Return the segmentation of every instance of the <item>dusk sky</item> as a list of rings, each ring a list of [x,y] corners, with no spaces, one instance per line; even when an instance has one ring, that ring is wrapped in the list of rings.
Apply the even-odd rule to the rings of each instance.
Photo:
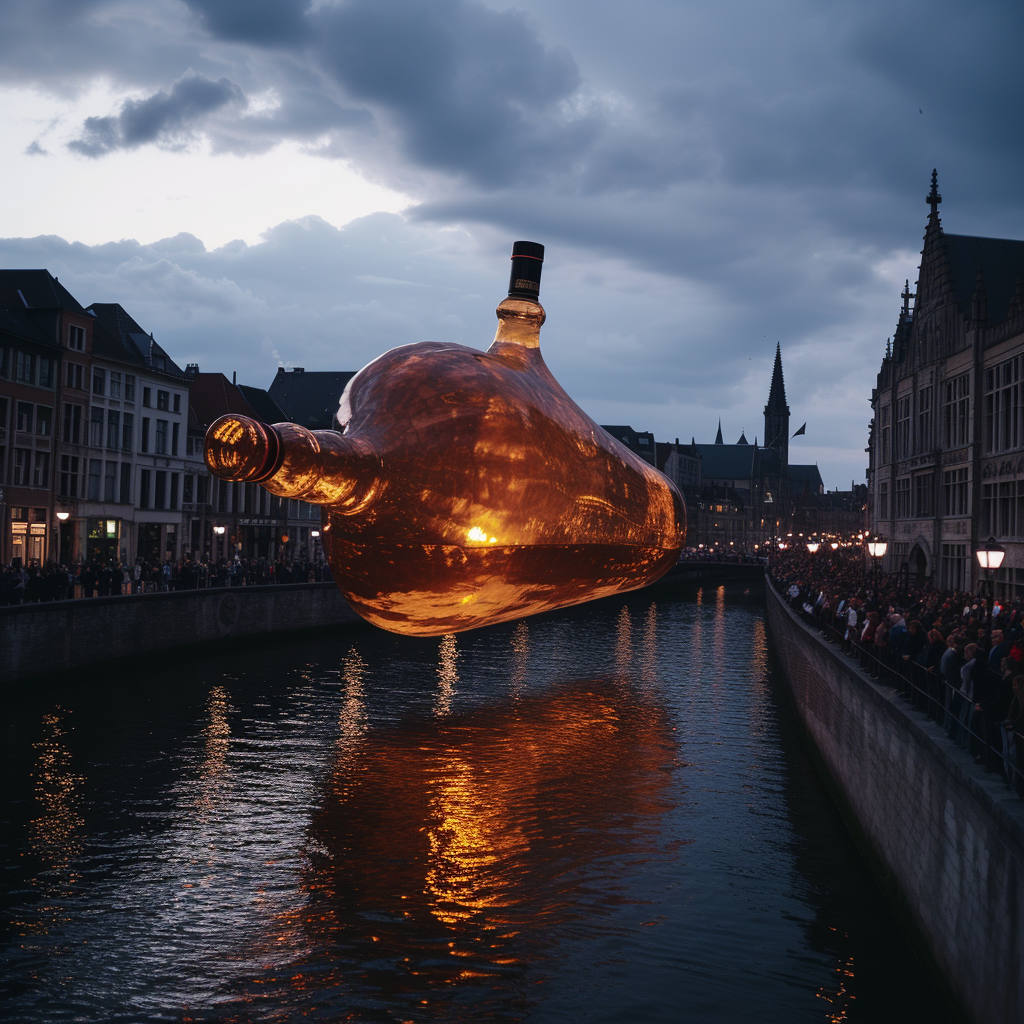
[[[506,293],[510,244],[521,237],[546,244],[542,352],[564,389],[595,419],[654,431],[659,440],[713,440],[720,416],[726,441],[760,436],[776,341],[781,343],[793,430],[807,420],[807,434],[791,443],[791,461],[818,463],[828,489],[863,481],[870,391],[898,312],[904,279],[916,277],[931,169],[938,167],[944,228],[953,233],[1024,238],[1024,7],[1019,3],[701,3],[433,0],[5,0],[0,6],[0,136],[5,172],[0,198],[0,267],[48,267],[81,302],[120,302],[177,359],[266,388],[279,365],[355,370],[389,347],[422,340],[454,341],[485,349],[494,335],[494,307]]]

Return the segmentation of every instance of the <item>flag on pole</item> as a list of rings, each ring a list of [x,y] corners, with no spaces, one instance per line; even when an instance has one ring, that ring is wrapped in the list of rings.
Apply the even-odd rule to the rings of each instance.
[[[791,439],[795,437],[801,435],[805,435],[806,431],[806,422],[793,434]]]

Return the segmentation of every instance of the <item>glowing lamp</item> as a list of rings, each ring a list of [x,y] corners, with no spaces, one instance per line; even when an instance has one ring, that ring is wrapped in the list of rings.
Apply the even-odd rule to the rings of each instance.
[[[994,537],[990,536],[988,540],[977,549],[976,554],[980,568],[984,570],[998,570],[1001,565],[1005,555],[1005,549],[997,543]]]
[[[59,511],[55,513],[57,519],[62,522],[66,521],[69,517],[70,513],[66,511]]]
[[[885,556],[887,548],[887,543],[883,537],[877,537],[869,540],[867,546],[870,557],[874,559],[879,559]]]
[[[222,535],[226,532],[226,528],[223,526],[213,526],[213,532],[218,535]]]
[[[809,553],[813,555],[819,550],[820,544],[817,540],[809,540],[806,544]]]
[[[352,607],[372,624],[410,635],[441,635],[522,617],[642,587],[659,578],[675,564],[687,534],[683,498],[669,479],[603,430],[572,401],[555,380],[540,354],[539,334],[546,315],[538,300],[543,245],[515,242],[509,296],[497,306],[498,330],[487,352],[454,344],[429,342],[392,349],[363,368],[346,386],[336,419],[344,431],[311,431],[294,423],[265,424],[236,414],[221,417],[208,428],[204,455],[211,472],[222,479],[258,483],[273,494],[323,506],[330,535],[324,546],[334,579]]]
[[[318,530],[312,530],[311,533],[311,537],[314,539],[318,539],[320,536],[320,531]]]
[[[839,543],[835,541],[832,541],[830,545],[831,549],[835,551],[839,548]]]

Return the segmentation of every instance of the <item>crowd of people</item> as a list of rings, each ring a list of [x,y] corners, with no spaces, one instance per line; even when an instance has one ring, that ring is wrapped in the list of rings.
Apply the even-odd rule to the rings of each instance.
[[[1020,599],[990,602],[969,592],[918,586],[898,575],[866,572],[862,554],[838,552],[812,555],[805,550],[791,549],[774,555],[769,566],[773,583],[795,609],[823,626],[873,673],[893,682],[915,705],[942,725],[953,740],[990,771],[998,772],[1024,797],[1021,765],[1024,760],[1024,608]]]
[[[328,581],[331,577],[329,567],[323,561],[248,559],[197,561],[186,557],[176,561],[152,562],[140,559],[131,565],[114,562],[84,562],[67,566],[52,564],[28,567],[10,565],[0,568],[0,606],[48,601],[221,587],[263,585]]]

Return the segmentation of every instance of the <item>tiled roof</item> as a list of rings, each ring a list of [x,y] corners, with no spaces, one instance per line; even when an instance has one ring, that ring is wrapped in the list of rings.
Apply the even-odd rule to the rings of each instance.
[[[1014,292],[1018,275],[1024,275],[1024,241],[944,234],[945,254],[948,260],[954,299],[962,313],[968,317],[971,313],[971,298],[976,288],[977,274],[981,270],[987,299],[988,323],[999,323],[1007,317],[1011,298]]]
[[[191,379],[189,398],[189,402],[199,424],[204,429],[220,416],[230,413],[235,413],[259,419],[259,415],[247,401],[238,387],[230,382],[222,373],[198,373]]]
[[[184,373],[155,340],[117,303],[94,303],[87,308],[94,314],[97,328],[94,332],[93,355],[123,361],[182,378]]]
[[[341,395],[356,371],[312,371],[296,370],[288,371],[281,369],[276,375],[268,391],[270,397],[284,413],[286,419],[311,429],[338,429],[336,418]]]
[[[268,392],[263,389],[245,385],[237,385],[240,392],[262,421],[266,423],[275,423],[287,421],[289,419],[270,396]]]

